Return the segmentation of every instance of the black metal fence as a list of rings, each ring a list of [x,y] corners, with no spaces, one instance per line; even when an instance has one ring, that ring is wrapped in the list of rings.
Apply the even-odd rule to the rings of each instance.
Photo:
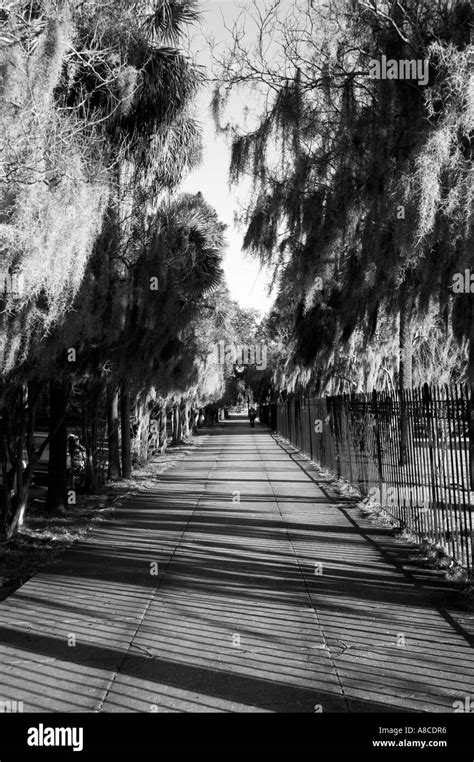
[[[471,573],[473,564],[473,520],[474,498],[469,430],[472,400],[466,385],[432,387],[426,385],[422,388],[395,393],[356,394],[322,398],[291,397],[287,401],[263,406],[260,419],[317,462],[359,487],[362,493],[376,499],[401,527],[406,527],[421,539],[430,539]]]

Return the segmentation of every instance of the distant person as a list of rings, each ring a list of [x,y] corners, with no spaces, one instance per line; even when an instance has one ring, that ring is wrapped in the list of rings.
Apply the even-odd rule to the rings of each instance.
[[[257,416],[257,413],[254,407],[252,407],[251,409],[250,407],[249,414],[250,424],[253,429],[255,421],[255,420]]]

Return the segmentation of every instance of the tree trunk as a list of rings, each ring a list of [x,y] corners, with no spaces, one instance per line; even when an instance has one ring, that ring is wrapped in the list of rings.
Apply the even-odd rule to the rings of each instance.
[[[195,430],[195,410],[193,406],[191,406],[189,412],[189,423],[190,433],[191,437],[194,434]]]
[[[399,389],[412,389],[413,383],[413,346],[411,326],[411,311],[408,299],[404,299],[400,309],[399,328]]]
[[[120,410],[121,424],[121,437],[122,459],[122,474],[124,479],[130,479],[132,471],[131,453],[130,402],[130,394],[128,388],[128,384],[124,383],[121,390]]]
[[[95,440],[94,436],[96,429],[95,423],[91,423],[91,430],[89,433],[88,424],[88,419],[86,409],[83,410],[82,433],[82,438],[85,445],[86,453],[85,475],[84,484],[84,491],[87,493],[96,492],[98,486],[97,479],[97,475],[95,467],[94,458]]]
[[[184,406],[182,419],[183,421],[182,427],[183,431],[183,437],[189,440],[190,434],[190,411],[188,402],[185,402]]]
[[[82,406],[82,438],[86,451],[86,456],[84,482],[83,489],[85,493],[93,493],[97,491],[98,487],[98,471],[97,456],[98,444],[97,440],[99,399],[102,395],[102,389],[96,384],[92,383],[85,388]]]
[[[160,415],[160,428],[159,445],[161,453],[166,448],[167,442],[167,429],[166,425],[167,421],[167,412],[166,405],[164,405],[161,410]]]
[[[109,480],[119,480],[121,476],[119,436],[119,431],[120,423],[119,421],[118,388],[107,389],[107,416],[108,438],[108,470],[107,475]]]
[[[2,482],[0,492],[1,530],[0,535],[2,538],[8,536],[8,519],[11,509],[11,491],[9,482],[8,461],[8,457],[7,434],[5,426],[5,419],[7,412],[3,410],[3,405],[0,414],[1,418],[0,423],[0,458],[2,473]]]
[[[173,442],[176,443],[181,440],[181,425],[180,404],[175,402],[172,409],[173,413]]]
[[[49,405],[49,436],[48,489],[46,501],[46,509],[52,513],[62,513],[66,511],[67,469],[67,434],[66,411],[69,393],[69,381],[51,380],[49,387],[50,400]]]
[[[148,403],[141,400],[137,405],[136,410],[138,427],[136,436],[137,440],[137,453],[139,461],[142,464],[147,462],[149,458],[150,446],[150,415]]]

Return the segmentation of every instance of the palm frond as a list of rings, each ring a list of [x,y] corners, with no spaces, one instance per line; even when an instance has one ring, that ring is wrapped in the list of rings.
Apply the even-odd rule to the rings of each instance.
[[[151,39],[160,43],[170,43],[174,45],[178,44],[186,32],[188,26],[199,21],[201,15],[198,9],[196,0],[155,0],[153,12],[147,16],[143,24],[144,29]]]

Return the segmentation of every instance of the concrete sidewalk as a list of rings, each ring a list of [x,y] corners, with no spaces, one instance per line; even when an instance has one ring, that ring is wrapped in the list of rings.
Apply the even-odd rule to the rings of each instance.
[[[474,656],[468,634],[446,614],[440,604],[447,586],[435,572],[423,572],[423,579],[410,577],[396,560],[400,547],[387,530],[374,525],[356,509],[332,502],[261,426],[251,430],[247,421],[228,422],[212,429],[202,446],[161,477],[152,491],[134,496],[108,521],[0,604],[0,700],[24,701],[24,711],[163,712],[284,712],[453,711],[453,704],[474,692]]]

